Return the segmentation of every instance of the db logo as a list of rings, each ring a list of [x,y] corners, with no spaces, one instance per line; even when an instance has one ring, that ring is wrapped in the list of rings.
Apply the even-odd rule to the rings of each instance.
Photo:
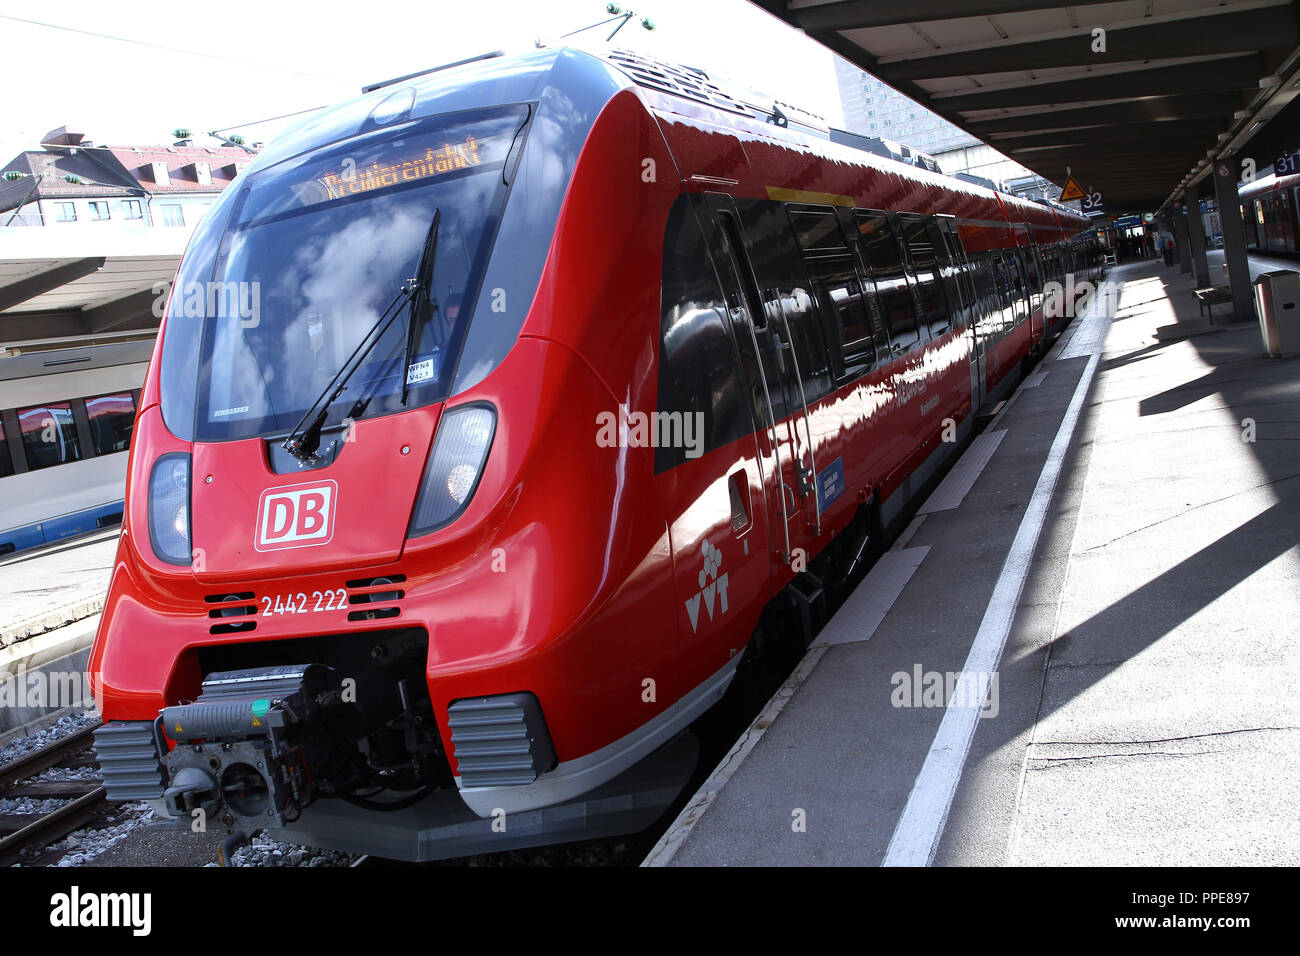
[[[330,480],[325,482],[282,487],[263,491],[259,505],[258,522],[255,546],[257,551],[265,551],[327,544],[332,538],[334,529],[334,508],[337,489],[336,481]]]

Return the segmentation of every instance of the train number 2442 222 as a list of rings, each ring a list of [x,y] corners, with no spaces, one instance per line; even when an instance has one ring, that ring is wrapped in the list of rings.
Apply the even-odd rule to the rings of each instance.
[[[262,597],[262,616],[285,614],[300,614],[343,609],[347,607],[347,592],[343,589],[329,589],[324,591],[314,590],[309,597],[305,592]]]

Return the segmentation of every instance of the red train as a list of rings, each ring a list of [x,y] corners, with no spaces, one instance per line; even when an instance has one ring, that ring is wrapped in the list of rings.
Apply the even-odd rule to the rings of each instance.
[[[1241,187],[1239,194],[1244,222],[1247,247],[1265,253],[1273,252],[1292,253],[1300,252],[1300,173],[1278,177],[1274,176]]]
[[[728,687],[764,612],[782,606],[810,628],[825,589],[843,583],[971,429],[975,410],[1013,385],[1020,366],[1065,320],[1044,317],[1044,284],[1094,276],[1100,257],[1084,218],[895,163],[791,129],[730,98],[699,73],[627,56],[546,50],[515,59],[486,59],[378,90],[306,121],[265,150],[197,228],[176,279],[138,413],[121,543],[90,667],[105,721],[96,744],[110,797],[149,800],[185,825],[198,816],[246,833],[267,826],[300,840],[416,860],[645,824],[675,794],[649,768]]]

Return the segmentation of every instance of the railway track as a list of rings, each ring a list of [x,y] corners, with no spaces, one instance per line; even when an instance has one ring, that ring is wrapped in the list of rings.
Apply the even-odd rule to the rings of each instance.
[[[75,768],[95,765],[91,750],[93,728],[85,728],[51,743],[0,768],[0,798],[5,800],[66,801],[45,812],[0,812],[0,867],[38,861],[47,847],[88,823],[107,805],[106,792],[98,778],[77,778],[53,780],[36,780],[30,779],[54,767]]]

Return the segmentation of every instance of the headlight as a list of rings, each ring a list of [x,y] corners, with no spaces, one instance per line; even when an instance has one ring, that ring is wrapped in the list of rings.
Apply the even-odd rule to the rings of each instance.
[[[446,412],[440,422],[424,476],[408,534],[412,538],[427,533],[447,525],[462,512],[472,498],[482,473],[494,435],[496,417],[494,409],[487,405],[476,404],[458,407]]]
[[[159,559],[170,564],[189,567],[192,562],[191,532],[189,511],[191,462],[190,455],[183,453],[169,453],[162,456],[155,462],[149,479],[148,506],[150,539],[154,553]]]

